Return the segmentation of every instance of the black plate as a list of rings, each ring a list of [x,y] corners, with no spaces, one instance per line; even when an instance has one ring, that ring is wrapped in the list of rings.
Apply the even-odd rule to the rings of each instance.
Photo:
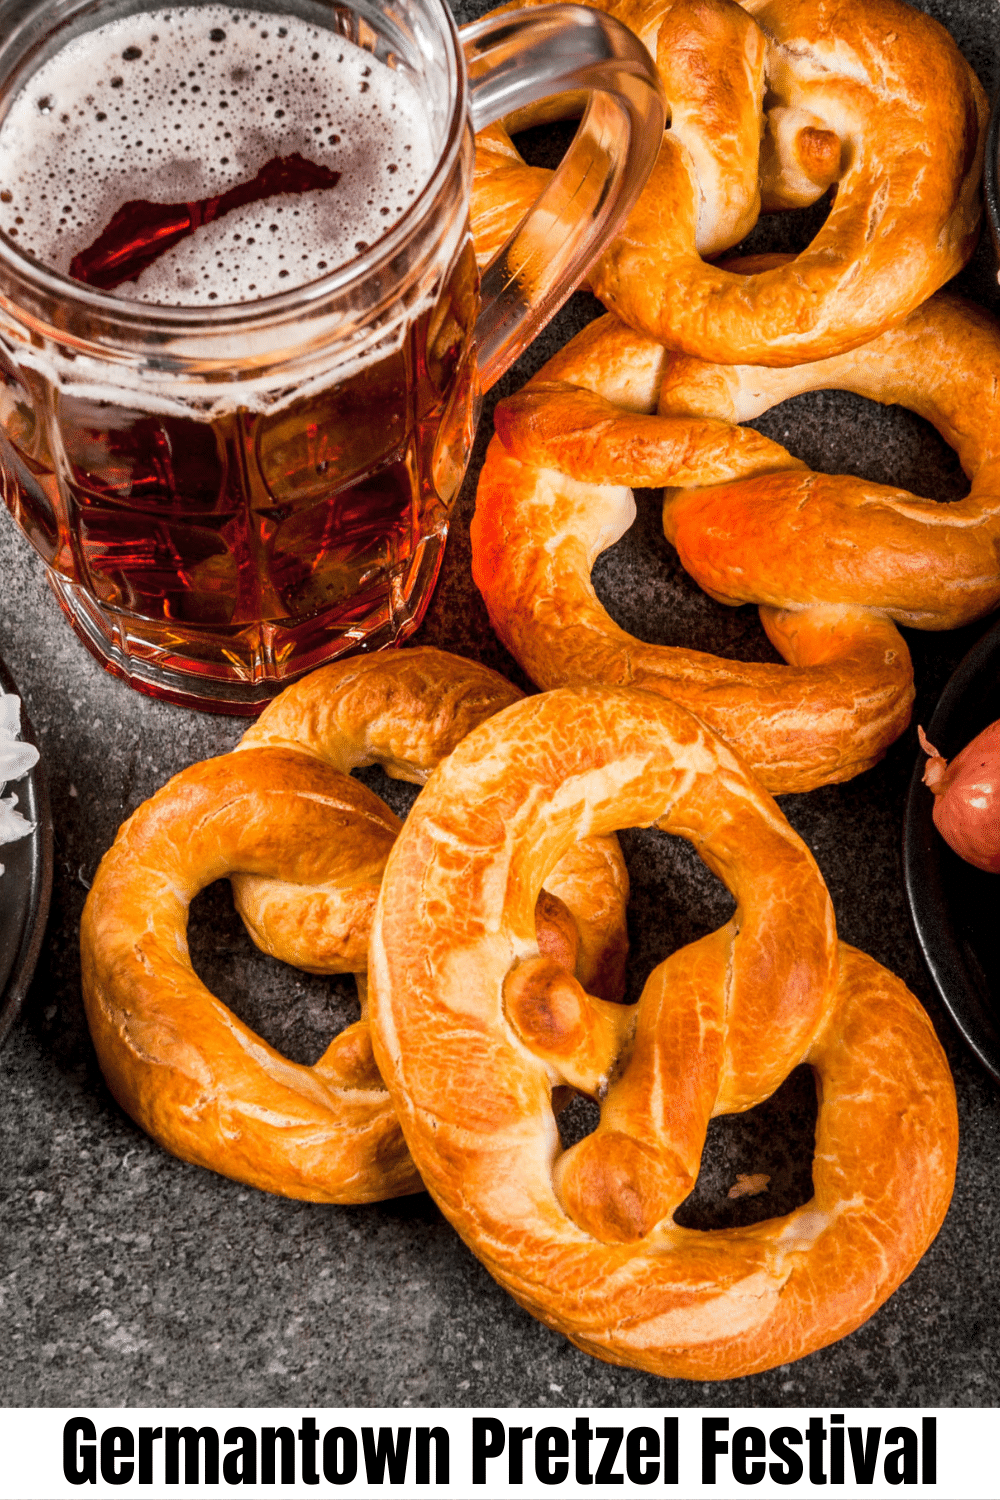
[[[984,183],[987,211],[998,260],[1000,260],[1000,84],[996,92],[987,140],[984,176]]]
[[[923,954],[940,995],[967,1044],[996,1082],[1000,1083],[1000,922],[996,919],[1000,897],[1000,875],[984,873],[959,858],[943,840],[932,822],[933,795],[921,782],[927,757],[921,752],[912,778],[905,811],[903,849],[904,875],[912,919]],[[948,682],[929,725],[924,726],[930,743],[949,760],[985,727],[1000,717],[1000,627],[997,623],[967,655]]]
[[[52,882],[53,840],[51,817],[42,763],[8,787],[18,796],[18,811],[36,825],[32,834],[18,841],[0,846],[0,862],[6,870],[0,878],[0,1046],[3,1042],[21,1011],[41,946],[48,914]],[[17,693],[18,689],[0,658],[0,685],[5,693]],[[33,731],[22,706],[21,719],[21,739],[35,743]]]

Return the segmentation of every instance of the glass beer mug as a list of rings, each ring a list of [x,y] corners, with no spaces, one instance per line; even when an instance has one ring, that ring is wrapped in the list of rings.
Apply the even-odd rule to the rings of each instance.
[[[87,0],[2,0],[0,7],[0,149],[6,124],[13,144],[0,158],[0,464],[6,505],[46,563],[51,588],[79,636],[108,670],[154,696],[224,712],[251,712],[291,679],[347,651],[401,642],[421,620],[441,564],[450,510],[467,464],[482,396],[556,310],[618,227],[655,161],[665,116],[653,64],[632,33],[599,12],[572,5],[545,6],[483,20],[458,33],[441,0],[302,0],[295,8],[254,0],[251,9],[190,5],[172,11]],[[39,246],[74,228],[74,173],[101,162],[119,101],[125,148],[99,176],[102,191],[126,157],[163,150],[162,142],[128,137],[129,104],[139,107],[139,69],[158,86],[171,68],[150,63],[169,44],[176,74],[168,95],[195,107],[201,79],[223,79],[211,127],[222,150],[243,81],[267,67],[278,37],[302,40],[296,26],[349,42],[371,61],[359,73],[404,74],[420,117],[408,138],[427,152],[428,173],[385,232],[366,240],[345,198],[347,253],[306,247],[305,268],[260,294],[250,232],[226,240],[244,284],[234,291],[228,262],[213,306],[137,297],[106,266],[130,267],[128,243],[107,249],[107,234],[68,270]],[[468,230],[474,130],[548,95],[587,94],[584,119],[554,181],[480,282]],[[163,207],[132,181],[105,217],[109,236],[137,208],[154,214],[139,235],[139,265],[176,209],[189,226],[229,211],[231,193]],[[10,166],[11,150],[36,151],[44,116],[55,136],[50,170]],[[322,47],[311,79],[317,138],[331,121]],[[355,157],[369,155],[367,102],[359,93],[356,114],[326,140],[356,131]],[[298,103],[296,75],[264,87]],[[43,200],[53,206],[30,234],[25,216]],[[84,263],[102,263],[104,278],[75,279]],[[97,122],[91,155],[76,120]]]

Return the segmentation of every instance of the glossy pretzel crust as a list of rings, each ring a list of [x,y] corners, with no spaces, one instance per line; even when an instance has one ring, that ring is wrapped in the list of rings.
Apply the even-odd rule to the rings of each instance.
[[[473,571],[497,633],[538,686],[633,683],[672,696],[730,741],[772,792],[798,791],[847,779],[874,764],[908,724],[914,685],[909,651],[895,623],[926,629],[952,628],[984,616],[1000,603],[1000,326],[982,309],[940,293],[891,331],[847,354],[789,369],[710,364],[670,352],[609,316],[590,324],[519,393],[497,406],[496,431],[481,474],[472,531]],[[589,579],[593,563],[631,524],[635,510],[629,486],[665,487],[664,526],[685,567],[712,596],[727,604],[757,603],[763,626],[788,665],[736,662],[680,647],[647,645],[618,627],[599,603]],[[955,449],[972,485],[967,499],[943,505],[888,486],[812,472],[778,444],[740,425],[791,395],[824,388],[847,389],[886,403],[901,403],[931,421]]]
[[[775,805],[722,743],[670,701],[636,690],[560,690],[514,705],[474,732],[430,779],[389,858],[372,936],[369,968],[375,1053],[424,1181],[452,1223],[494,1276],[533,1314],[598,1357],[668,1376],[724,1380],[780,1365],[842,1337],[871,1315],[916,1264],[942,1222],[952,1191],[957,1145],[956,1101],[947,1064],[926,1016],[902,983],[870,958],[838,944],[829,901],[816,865]],[[650,977],[636,1007],[607,1007],[538,953],[530,928],[533,901],[550,865],[577,838],[650,823],[684,836],[730,888],[738,905],[728,926],[671,955]],[[751,1107],[803,1060],[815,1068],[820,1099],[811,1201],[791,1214],[744,1229],[708,1232],[680,1229],[671,1216],[693,1187],[710,1116]],[[601,1101],[600,1127],[563,1153],[550,1094],[566,1082]]]
[[[594,293],[630,325],[690,354],[715,362],[793,365],[850,350],[896,324],[961,269],[975,248],[981,212],[980,185],[988,106],[984,90],[941,24],[898,0],[744,0],[601,0],[599,6],[631,27],[656,60],[671,117],[655,169],[626,226],[589,278]],[[487,261],[511,233],[546,183],[548,173],[524,164],[502,126],[479,135],[472,221],[478,259]],[[808,206],[833,188],[833,208],[813,241],[791,264],[748,271],[711,263],[748,234],[760,212]],[[572,110],[570,97],[505,122],[513,129]]]
[[[393,776],[420,783],[473,726],[521,696],[509,683],[483,666],[425,648],[385,653],[335,664],[286,689],[246,734],[239,750],[182,771],[131,816],[101,863],[84,909],[81,938],[84,1001],[99,1061],[117,1102],[160,1144],[183,1159],[276,1194],[325,1202],[366,1202],[415,1191],[421,1186],[372,1055],[364,998],[368,937],[383,866],[401,825],[389,808],[348,772],[378,762]],[[313,972],[357,974],[363,1018],[339,1034],[312,1068],[292,1063],[240,1021],[197,979],[185,941],[189,903],[205,885],[231,875],[239,908],[256,943],[266,951]],[[571,849],[539,899],[536,915],[538,942],[610,1000],[622,990],[628,879],[616,840],[599,839]]]

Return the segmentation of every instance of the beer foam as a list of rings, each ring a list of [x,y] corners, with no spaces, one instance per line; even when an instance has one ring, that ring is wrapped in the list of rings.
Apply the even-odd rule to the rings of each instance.
[[[125,202],[142,198],[159,203],[195,202],[251,180],[270,159],[295,153],[342,174],[336,186],[298,195],[281,195],[241,208],[195,231],[114,295],[159,305],[214,306],[251,301],[312,281],[363,252],[397,222],[430,177],[437,156],[429,122],[409,77],[337,34],[295,16],[210,6],[158,10],[117,20],[76,37],[42,65],[15,99],[0,128],[0,224],[20,248],[65,275],[74,256],[92,244]]]

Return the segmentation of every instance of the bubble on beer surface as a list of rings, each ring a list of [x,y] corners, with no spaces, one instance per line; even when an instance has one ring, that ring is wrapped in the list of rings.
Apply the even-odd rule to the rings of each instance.
[[[234,303],[247,297],[262,298],[317,278],[354,253],[349,236],[335,217],[328,190],[322,190],[246,206],[216,220],[165,253],[133,282],[117,288],[117,293],[155,304]],[[346,249],[338,258],[330,248],[331,242],[343,238]]]
[[[66,275],[73,257],[93,243],[125,202],[141,199],[163,204],[206,199],[252,179],[270,159],[295,153],[342,174],[335,188],[262,200],[199,229],[114,295],[163,305],[216,305],[256,299],[302,284],[355,257],[357,242],[374,243],[398,220],[429,178],[435,159],[430,127],[411,81],[344,37],[296,18],[211,6],[151,12],[119,20],[77,37],[38,70],[15,100],[0,129],[0,223],[19,247]]]

